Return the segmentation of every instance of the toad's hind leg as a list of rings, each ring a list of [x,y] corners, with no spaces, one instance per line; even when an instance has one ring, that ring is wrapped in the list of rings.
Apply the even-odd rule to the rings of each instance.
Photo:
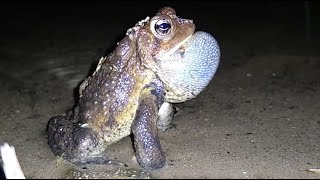
[[[70,160],[78,158],[85,157],[89,156],[94,149],[98,146],[98,142],[97,138],[95,134],[91,129],[84,126],[78,125],[78,123],[74,123],[70,120],[63,116],[55,116],[50,119],[48,126],[48,130],[47,128],[48,136],[48,143],[52,150],[56,155],[62,156],[67,159]]]
[[[59,155],[73,163],[77,165],[90,164],[115,164],[120,165],[121,163],[110,159],[106,154],[94,154],[100,147],[100,143],[98,138],[96,134],[87,124],[83,124],[75,123],[68,119],[64,116],[55,116],[50,119],[47,129],[48,135],[48,143],[55,155]]]

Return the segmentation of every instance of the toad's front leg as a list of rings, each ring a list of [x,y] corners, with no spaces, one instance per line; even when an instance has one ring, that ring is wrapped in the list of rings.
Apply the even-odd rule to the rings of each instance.
[[[159,138],[157,130],[157,123],[159,107],[163,102],[163,91],[150,87],[146,87],[142,92],[140,99],[139,107],[137,111],[135,119],[132,125],[132,132],[134,136],[134,142],[136,157],[139,164],[144,168],[152,170],[160,168],[164,166],[166,159],[161,147]]]

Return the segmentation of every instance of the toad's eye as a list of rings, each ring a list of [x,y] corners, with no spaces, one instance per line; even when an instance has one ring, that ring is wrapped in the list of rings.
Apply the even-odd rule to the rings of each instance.
[[[164,20],[159,20],[155,23],[154,28],[157,34],[161,36],[169,34],[171,30],[171,22],[167,20],[163,19]]]

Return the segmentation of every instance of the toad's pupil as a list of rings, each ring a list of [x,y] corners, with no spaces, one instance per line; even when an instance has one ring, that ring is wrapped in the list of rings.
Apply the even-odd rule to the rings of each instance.
[[[171,25],[168,23],[161,23],[163,24],[159,24],[161,25],[159,26],[161,30],[167,30],[171,28]]]

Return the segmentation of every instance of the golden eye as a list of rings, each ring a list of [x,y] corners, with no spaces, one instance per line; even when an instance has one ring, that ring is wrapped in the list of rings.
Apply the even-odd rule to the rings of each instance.
[[[165,35],[170,34],[172,28],[171,21],[165,19],[161,19],[157,21],[154,25],[154,29],[157,34],[161,36],[167,36]]]

